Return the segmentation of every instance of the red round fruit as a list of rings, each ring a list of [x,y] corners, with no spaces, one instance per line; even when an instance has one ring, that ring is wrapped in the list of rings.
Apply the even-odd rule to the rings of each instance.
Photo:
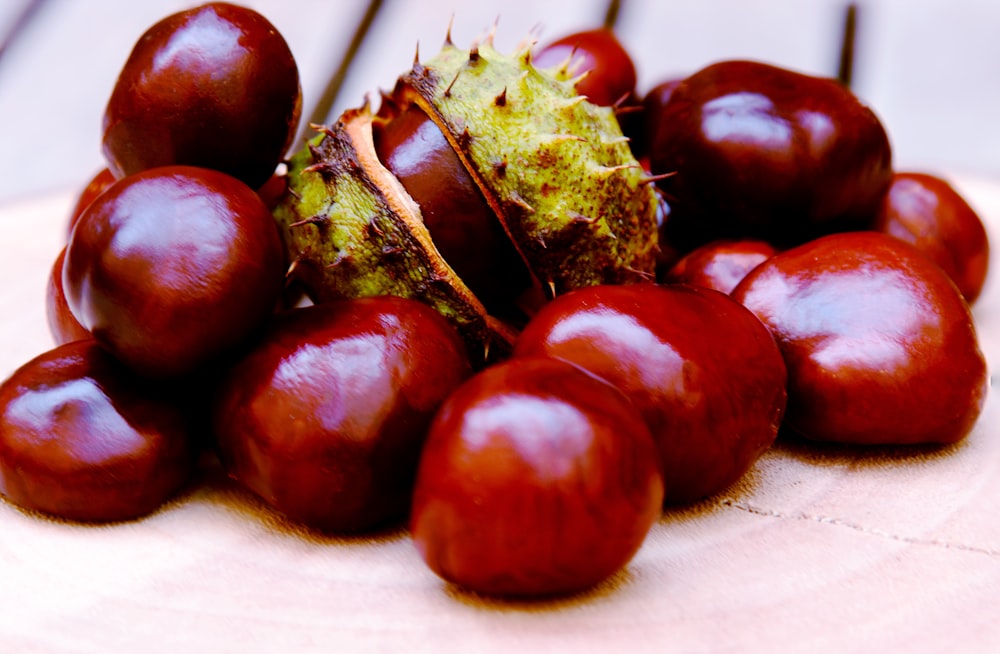
[[[891,150],[887,135],[877,116],[836,80],[814,77],[752,61],[724,61],[709,66],[686,78],[676,87],[660,113],[656,136],[649,155],[653,174],[675,173],[658,182],[672,208],[666,227],[670,242],[685,250],[718,238],[759,238],[781,245],[794,245],[823,234],[870,227],[891,181]]]
[[[660,115],[675,90],[684,79],[680,77],[663,80],[651,89],[643,96],[638,114],[637,127],[630,136],[631,140],[630,145],[637,157],[642,156],[647,158],[652,144],[656,138],[656,133],[661,122]]]
[[[782,351],[789,372],[789,398],[785,424],[795,432],[809,439],[868,444],[953,443],[967,436],[982,409],[988,385],[986,364],[967,303],[942,270],[910,245],[876,231],[830,235],[778,254],[757,267],[734,290],[731,296],[753,310],[772,331]]]
[[[631,559],[662,510],[663,479],[649,430],[625,397],[612,386],[568,363],[548,358],[525,358],[499,363],[479,373],[450,395],[434,419],[422,454],[414,496],[411,523],[412,539],[428,566],[443,579],[475,592],[492,595],[531,596],[571,593],[593,586],[618,571]]]
[[[703,245],[688,253],[673,265],[662,277],[661,281],[667,283],[686,283],[713,289],[727,294],[755,267],[777,253],[777,248],[765,241],[744,239],[742,240],[719,240]]]
[[[875,229],[910,243],[939,265],[952,278],[970,305],[978,298],[987,275],[989,259],[989,245],[986,230],[980,218],[968,203],[947,181],[936,176],[920,173],[904,172],[895,174],[875,225]]]
[[[649,426],[658,448],[666,486],[667,503],[691,502],[724,489],[740,478],[775,440],[786,404],[786,373],[781,354],[769,331],[751,312],[721,292],[693,286],[644,284],[624,286],[597,286],[575,290],[558,297],[541,309],[524,329],[515,346],[514,356],[550,356],[573,363],[621,389],[632,401]]]
[[[216,169],[233,175],[256,189],[270,177],[291,143],[301,114],[301,92],[297,66],[286,42],[270,22],[249,8],[214,1],[170,16],[154,25],[140,37],[124,66],[108,102],[103,121],[103,149],[110,168],[118,177],[163,165],[190,165]]]
[[[67,229],[67,238],[72,232],[72,230],[85,209],[89,206],[92,201],[115,182],[116,178],[108,168],[104,168],[93,177],[83,189],[80,193],[74,206],[70,214]]]
[[[66,250],[65,246],[60,251],[51,269],[46,291],[46,317],[50,332],[57,345],[92,337],[88,329],[82,326],[72,313],[67,303],[62,284],[62,271]]]
[[[386,296],[333,302],[293,310],[279,316],[255,347],[231,371],[223,382],[213,414],[220,456],[229,473],[276,509],[295,521],[321,531],[354,532],[385,526],[406,517],[419,455],[432,416],[445,397],[471,373],[463,344],[450,324],[432,308],[414,300]]]
[[[191,474],[194,459],[188,439],[186,418],[176,406],[143,381],[134,377],[91,339],[69,343],[41,355],[22,366],[0,386],[0,493],[19,506],[76,521],[114,521],[136,518],[152,512],[184,485]]]
[[[103,345],[140,375],[159,377],[182,375],[240,346],[273,311],[283,286],[284,252],[276,224],[257,193],[233,177],[211,170],[179,166],[154,169],[121,179],[89,205],[70,238],[63,268],[63,285],[72,314]]]
[[[612,30],[602,28],[569,34],[539,49],[533,56],[533,64],[540,69],[562,66],[573,76],[584,75],[576,84],[576,90],[595,104],[606,106],[615,105],[633,96],[636,83],[636,72],[632,59]]]

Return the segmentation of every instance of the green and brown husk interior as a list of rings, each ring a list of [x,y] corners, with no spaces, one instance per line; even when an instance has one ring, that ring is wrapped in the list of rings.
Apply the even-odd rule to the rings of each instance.
[[[533,68],[528,47],[504,57],[488,42],[463,51],[449,43],[427,64],[418,63],[398,81],[390,97],[390,113],[415,103],[438,125],[484,195],[536,279],[549,297],[583,286],[651,279],[656,257],[656,193],[632,154],[611,108],[594,106],[573,90],[573,80],[562,79],[559,71]],[[493,318],[439,254],[423,224],[419,207],[376,157],[372,134],[374,117],[367,105],[345,113],[288,162],[289,192],[275,211],[292,264],[288,273],[316,303],[340,298],[390,294],[415,298],[432,305],[457,326],[478,362],[508,352],[516,334],[510,327]]]

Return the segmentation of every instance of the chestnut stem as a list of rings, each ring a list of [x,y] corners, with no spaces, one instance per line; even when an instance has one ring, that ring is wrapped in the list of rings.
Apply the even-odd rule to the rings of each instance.
[[[837,78],[845,87],[851,88],[853,73],[858,9],[857,4],[852,2],[846,6],[844,17]]]
[[[603,22],[603,27],[609,30],[613,30],[617,22],[620,13],[622,1],[620,0],[610,0],[606,10]]]

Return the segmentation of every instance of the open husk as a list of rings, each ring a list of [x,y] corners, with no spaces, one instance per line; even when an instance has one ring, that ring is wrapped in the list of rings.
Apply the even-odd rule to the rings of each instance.
[[[420,209],[395,177],[378,161],[373,142],[373,120],[390,120],[395,113],[414,103],[438,125],[481,191],[544,293],[549,297],[586,285],[627,283],[651,279],[657,252],[655,191],[632,154],[611,108],[595,106],[574,91],[573,80],[558,72],[533,67],[527,44],[511,57],[501,54],[488,42],[466,51],[449,43],[427,64],[416,63],[397,83],[376,118],[367,105],[349,110],[291,159],[288,170],[289,192],[275,211],[291,260],[290,277],[302,285],[315,302],[351,297],[391,294],[423,300],[452,321],[466,340],[475,362],[504,356],[516,335],[513,329],[493,317],[439,254],[421,217]]]

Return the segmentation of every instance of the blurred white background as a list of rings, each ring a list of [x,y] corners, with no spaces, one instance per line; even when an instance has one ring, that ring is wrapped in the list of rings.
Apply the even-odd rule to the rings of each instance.
[[[882,118],[893,140],[896,167],[1000,178],[1000,38],[1000,2],[987,0],[859,0],[854,89]],[[149,25],[167,14],[196,4],[177,0],[44,0],[0,58],[0,203],[78,188],[103,165],[100,152],[100,125],[106,99],[134,42]],[[637,62],[640,93],[666,77],[686,74],[721,58],[754,58],[816,74],[833,75],[836,71],[845,0],[701,0],[697,2],[621,0],[616,29]],[[553,0],[384,0],[343,83],[331,117],[387,86],[409,67],[418,43],[427,56],[438,48],[452,20],[454,41],[465,45],[497,22],[497,45],[508,50],[535,27],[543,42],[601,23],[607,10],[607,0],[579,0],[571,5]],[[250,0],[246,3],[268,16],[288,40],[300,66],[306,111],[313,107],[350,44],[369,7],[369,0]],[[39,0],[4,0],[0,5],[0,34],[6,33],[24,8]]]

